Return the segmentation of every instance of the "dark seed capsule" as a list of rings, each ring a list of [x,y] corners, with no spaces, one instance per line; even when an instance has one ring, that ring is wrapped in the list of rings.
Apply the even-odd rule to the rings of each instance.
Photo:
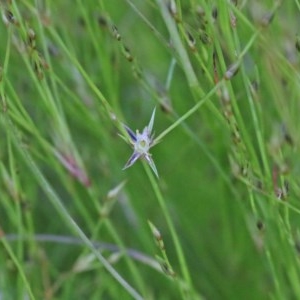
[[[160,107],[162,111],[163,112],[167,114],[171,113],[172,111],[171,103],[169,99],[168,99],[166,95],[162,101],[161,103],[160,101]]]
[[[298,52],[300,52],[300,37],[298,34],[296,38],[295,46]]]
[[[97,20],[98,21],[98,25],[102,27],[106,28],[108,24],[107,21],[107,19],[103,16],[99,16]]]
[[[215,19],[217,19],[218,15],[218,11],[217,7],[214,7],[212,11],[212,17]]]
[[[285,133],[284,138],[287,143],[291,146],[295,145],[294,144],[292,137],[287,133]]]
[[[300,241],[296,241],[295,246],[297,252],[300,253]]]
[[[5,10],[2,15],[3,20],[5,24],[5,25],[9,25],[10,23],[15,25],[19,25],[18,21],[16,19],[11,11],[7,10]]]
[[[134,61],[133,60],[133,56],[132,56],[130,51],[128,47],[124,46],[122,47],[123,49],[123,53],[126,59],[130,62]]]
[[[193,51],[196,50],[195,45],[196,45],[196,41],[190,32],[187,32],[188,42],[189,47],[190,47]]]
[[[27,211],[30,210],[31,206],[30,207],[30,202],[26,201],[25,199],[21,199],[21,207],[23,211]]]
[[[118,31],[117,27],[114,25],[112,25],[112,33],[115,38],[119,41],[121,40],[121,36]]]
[[[260,231],[264,229],[264,225],[262,221],[261,220],[257,221],[256,227],[257,225],[257,227]]]
[[[35,48],[36,45],[35,44],[36,35],[33,29],[29,28],[27,33],[28,35],[28,44],[31,48]]]
[[[167,263],[163,262],[161,263],[160,263],[162,270],[166,275],[173,277],[175,277],[176,274],[175,273],[168,265]]]
[[[8,22],[13,23],[15,22],[15,18],[12,12],[8,10],[6,10],[5,13],[5,17],[7,18]]]
[[[86,23],[83,17],[80,16],[78,19],[78,23],[80,27],[84,28],[86,25]]]
[[[263,184],[261,180],[258,180],[256,184],[257,189],[262,190],[263,190]]]

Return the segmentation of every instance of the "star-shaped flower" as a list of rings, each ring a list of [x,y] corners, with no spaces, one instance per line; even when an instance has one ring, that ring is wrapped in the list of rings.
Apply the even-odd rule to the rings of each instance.
[[[128,168],[132,166],[139,158],[144,158],[150,166],[154,173],[158,178],[158,173],[155,164],[149,151],[152,146],[154,146],[153,139],[152,131],[155,115],[155,110],[154,108],[149,124],[143,130],[141,134],[137,129],[135,134],[128,126],[124,125],[124,127],[128,135],[127,139],[125,138],[126,141],[129,141],[134,150],[132,155],[127,162],[123,169],[123,170]]]

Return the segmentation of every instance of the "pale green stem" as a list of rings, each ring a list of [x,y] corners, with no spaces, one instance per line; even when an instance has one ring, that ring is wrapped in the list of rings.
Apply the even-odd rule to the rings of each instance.
[[[12,250],[8,244],[5,238],[6,237],[0,237],[0,241],[1,241],[9,256],[15,265],[24,283],[29,296],[31,300],[35,300],[36,299],[33,294],[32,290],[24,272],[24,271],[16,256],[14,254]],[[25,296],[24,298],[26,298]]]
[[[171,125],[159,135],[156,137],[153,143],[154,145],[158,143],[163,137],[169,133],[194,113],[218,90],[223,81],[221,81],[211,89],[210,92],[208,92],[204,98],[197,103],[188,111],[178,119]]]
[[[160,0],[156,0],[156,2],[159,7],[164,21],[166,25],[170,35],[171,39],[171,46],[173,46],[177,53],[179,60],[181,66],[187,78],[189,84],[192,88],[197,87],[199,90],[199,95],[201,96],[205,94],[200,87],[199,83],[190,61],[187,53],[182,42],[175,22],[168,10],[166,1]]]

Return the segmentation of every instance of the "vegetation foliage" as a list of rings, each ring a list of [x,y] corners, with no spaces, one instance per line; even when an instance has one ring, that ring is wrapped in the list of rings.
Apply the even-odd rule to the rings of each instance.
[[[15,1],[1,0],[0,57],[1,146],[0,151],[0,299],[270,299],[298,299],[300,295],[300,211],[299,114],[300,76],[299,1],[189,0],[34,1],[30,0]]]

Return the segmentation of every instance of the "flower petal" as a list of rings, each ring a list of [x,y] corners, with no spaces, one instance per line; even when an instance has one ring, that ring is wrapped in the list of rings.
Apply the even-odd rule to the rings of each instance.
[[[127,126],[125,124],[124,127],[129,136],[133,142],[136,142],[137,141],[135,133]]]
[[[150,154],[147,154],[144,156],[150,166],[154,173],[157,177],[158,179],[159,177],[158,172],[154,162]]]
[[[140,154],[136,152],[134,152],[127,162],[123,169],[124,170],[132,166],[141,155],[142,154]]]
[[[153,128],[154,121],[156,109],[155,107],[154,110],[153,110],[151,118],[149,123],[147,127],[149,136],[150,136]]]

